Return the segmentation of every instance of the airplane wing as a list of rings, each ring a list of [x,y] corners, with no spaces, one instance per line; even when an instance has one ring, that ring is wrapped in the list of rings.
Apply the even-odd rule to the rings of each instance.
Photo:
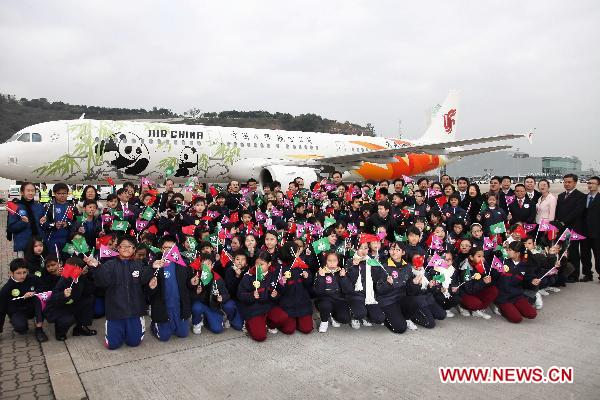
[[[509,149],[513,147],[509,145],[502,145],[500,146],[496,146],[480,148],[448,152],[447,155],[451,157],[461,157],[474,155],[479,154],[501,150]]]
[[[501,135],[470,139],[466,139],[444,142],[433,143],[402,147],[398,148],[372,151],[365,153],[357,153],[331,157],[319,158],[313,162],[317,164],[356,164],[360,162],[387,163],[385,162],[396,161],[393,157],[398,156],[403,156],[409,153],[425,153],[443,155],[450,155],[452,152],[447,149],[459,146],[485,143],[527,137],[527,135],[519,134],[506,134]]]

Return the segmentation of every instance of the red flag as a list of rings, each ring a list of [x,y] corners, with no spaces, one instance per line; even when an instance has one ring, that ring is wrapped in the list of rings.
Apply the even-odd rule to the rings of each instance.
[[[108,177],[107,176],[106,181],[109,185],[114,186],[115,184],[114,180],[110,177]]]
[[[196,258],[191,264],[190,262],[190,267],[194,270],[199,271],[201,268],[201,260],[200,258]]]
[[[423,256],[419,254],[417,254],[412,257],[412,263],[415,268],[418,269],[423,267],[424,263],[425,260]]]
[[[111,241],[112,237],[111,235],[105,235],[101,237],[98,237],[96,240],[96,246],[95,244],[96,249],[100,249],[102,245],[103,246],[107,246],[110,241]]]
[[[82,271],[82,269],[78,266],[71,264],[65,264],[62,271],[61,276],[64,278],[71,278],[75,280],[79,277]]]
[[[151,225],[151,226],[147,228],[147,232],[151,233],[156,235],[158,233],[158,229],[157,229],[156,225]]]
[[[293,197],[293,192],[289,190],[286,193],[286,194],[289,199],[292,199]]]
[[[524,239],[527,237],[527,233],[525,229],[522,225],[518,225],[513,231],[513,233],[515,233],[519,234],[522,239]]]
[[[291,267],[291,268],[295,268],[308,269],[309,267],[301,258],[297,257],[296,257]]]
[[[210,192],[211,196],[216,197],[218,194],[218,192],[216,188],[213,187],[215,186],[211,186],[209,189],[209,194]]]
[[[73,211],[71,207],[68,207],[66,213],[66,218],[70,220],[73,220]]]
[[[17,204],[11,201],[10,201],[8,202],[7,203],[7,207],[6,205],[7,211],[8,211],[14,214],[17,214],[18,207]]]
[[[239,219],[238,212],[233,212],[235,213],[231,213],[229,218],[229,222],[233,223],[238,222],[239,222]]]
[[[359,245],[365,243],[367,243],[382,240],[376,235],[372,234],[368,234],[362,233],[359,238]]]
[[[146,193],[151,195],[152,196],[157,196],[159,194],[158,190],[154,189],[148,189]]]
[[[156,196],[152,196],[147,200],[148,202],[148,206],[152,206],[155,202],[157,199],[157,197]]]
[[[445,203],[446,205],[447,200],[446,196],[442,196],[435,198],[435,200],[438,205],[440,209],[442,208]]]
[[[190,225],[182,228],[182,233],[189,236],[193,236],[195,231],[196,226],[194,225]]]
[[[231,261],[232,261],[231,256],[224,250],[221,251],[220,258],[221,266],[224,268],[230,260]]]

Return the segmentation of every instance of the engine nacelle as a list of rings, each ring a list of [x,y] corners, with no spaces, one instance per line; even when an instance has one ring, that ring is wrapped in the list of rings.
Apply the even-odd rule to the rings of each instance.
[[[277,181],[281,183],[283,189],[287,189],[287,185],[297,177],[301,177],[304,181],[306,189],[311,183],[318,180],[317,174],[313,168],[279,165],[273,165],[262,168],[259,177],[259,182],[262,186]]]

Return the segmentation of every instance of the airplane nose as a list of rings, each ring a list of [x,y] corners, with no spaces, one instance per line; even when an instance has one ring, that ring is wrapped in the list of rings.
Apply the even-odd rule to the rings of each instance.
[[[15,174],[19,167],[19,158],[14,143],[10,142],[11,143],[4,143],[0,144],[0,177],[11,179],[18,179]]]

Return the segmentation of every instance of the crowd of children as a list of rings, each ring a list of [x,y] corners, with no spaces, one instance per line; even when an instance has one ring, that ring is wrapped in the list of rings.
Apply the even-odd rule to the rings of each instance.
[[[90,327],[94,318],[105,318],[105,346],[110,349],[141,344],[145,331],[145,315],[151,318],[151,332],[159,341],[201,333],[203,327],[217,334],[228,328],[244,331],[255,341],[264,341],[269,333],[312,333],[314,311],[318,313],[317,329],[320,333],[347,323],[354,329],[381,324],[394,333],[436,327],[436,321],[457,316],[491,319],[488,308],[514,324],[534,317],[543,304],[541,295],[561,291],[573,269],[565,253],[570,242],[578,239],[578,233],[553,220],[534,221],[530,215],[520,217],[523,200],[505,192],[481,194],[478,186],[461,177],[455,185],[447,175],[442,182],[416,181],[406,177],[394,181],[343,183],[339,172],[306,188],[299,177],[283,188],[277,181],[260,189],[253,178],[242,187],[233,181],[224,188],[203,185],[190,178],[181,192],[175,192],[170,181],[162,192],[145,177],[138,187],[128,182],[101,204],[94,186],[85,187],[81,198],[69,203],[67,185],[60,183],[53,186],[53,199],[43,205],[35,200],[36,188],[31,182],[21,185],[21,200],[8,204],[8,233],[18,257],[10,263],[10,278],[0,292],[0,331],[7,314],[16,333],[25,334],[33,317],[38,341],[48,340],[42,328],[44,319],[54,324],[56,340],[65,340],[71,327],[73,336],[97,334]]]

